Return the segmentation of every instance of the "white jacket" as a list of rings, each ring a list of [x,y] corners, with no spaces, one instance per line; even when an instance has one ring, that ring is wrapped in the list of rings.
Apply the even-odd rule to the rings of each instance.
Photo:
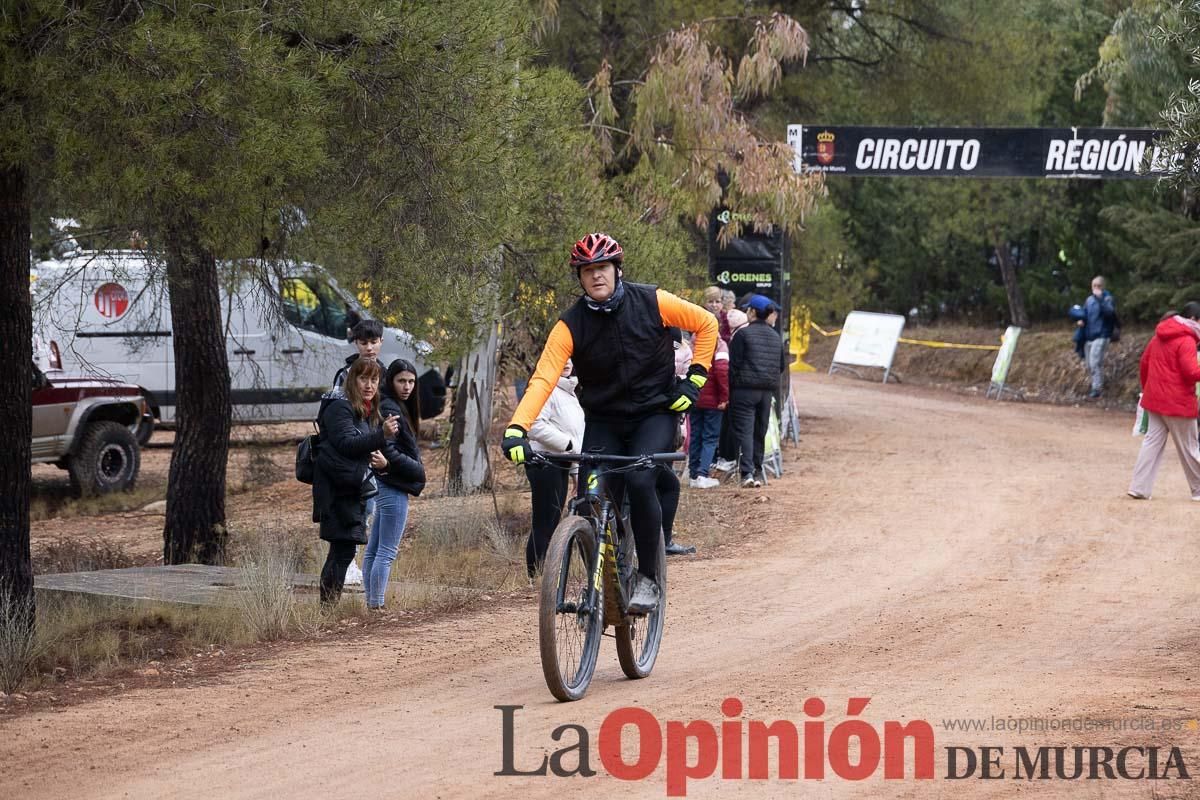
[[[575,389],[579,379],[559,377],[556,385],[541,412],[531,427],[528,436],[533,450],[542,452],[561,453],[566,452],[569,443],[573,452],[580,453],[585,425],[584,413],[575,395]]]

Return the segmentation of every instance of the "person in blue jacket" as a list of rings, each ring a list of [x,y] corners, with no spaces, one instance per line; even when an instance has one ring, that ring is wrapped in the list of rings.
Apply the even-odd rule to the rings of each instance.
[[[1091,390],[1088,396],[1091,400],[1101,397],[1103,387],[1103,361],[1106,349],[1113,335],[1117,317],[1113,295],[1105,289],[1105,279],[1096,275],[1091,284],[1092,293],[1084,303],[1085,318],[1077,322],[1077,326],[1082,327],[1087,368],[1091,376]]]
[[[1086,325],[1082,324],[1086,319],[1086,312],[1081,304],[1073,304],[1068,312],[1068,316],[1071,321],[1077,323],[1072,339],[1075,352],[1078,357],[1082,362],[1085,358],[1085,341],[1084,337]]]

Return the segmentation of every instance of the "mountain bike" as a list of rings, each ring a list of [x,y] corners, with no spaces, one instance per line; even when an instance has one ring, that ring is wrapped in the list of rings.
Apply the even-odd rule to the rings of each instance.
[[[612,626],[621,668],[630,680],[650,675],[660,648],[666,608],[666,562],[664,544],[660,531],[657,552],[658,606],[648,614],[629,613],[628,604],[635,586],[638,563],[632,527],[606,486],[606,476],[629,471],[660,468],[687,457],[679,452],[637,456],[535,453],[529,463],[566,469],[578,463],[580,470],[576,493],[569,504],[569,510],[552,535],[543,568],[539,609],[540,656],[546,683],[554,697],[563,702],[580,699],[586,693],[596,666],[601,637],[607,626]]]

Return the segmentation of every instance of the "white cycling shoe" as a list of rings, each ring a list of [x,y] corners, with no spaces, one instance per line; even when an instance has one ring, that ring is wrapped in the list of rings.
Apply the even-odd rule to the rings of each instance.
[[[628,613],[633,614],[648,614],[657,608],[660,597],[660,592],[656,581],[650,579],[639,572],[636,579],[636,587],[628,606]]]

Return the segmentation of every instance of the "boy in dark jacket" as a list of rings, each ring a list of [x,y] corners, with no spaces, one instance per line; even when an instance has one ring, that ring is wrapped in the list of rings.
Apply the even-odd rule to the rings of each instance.
[[[367,319],[357,322],[351,330],[351,337],[357,349],[357,353],[346,358],[345,365],[335,373],[332,388],[335,393],[343,387],[346,377],[351,366],[360,358],[378,361],[382,345],[383,327],[379,321]]]

